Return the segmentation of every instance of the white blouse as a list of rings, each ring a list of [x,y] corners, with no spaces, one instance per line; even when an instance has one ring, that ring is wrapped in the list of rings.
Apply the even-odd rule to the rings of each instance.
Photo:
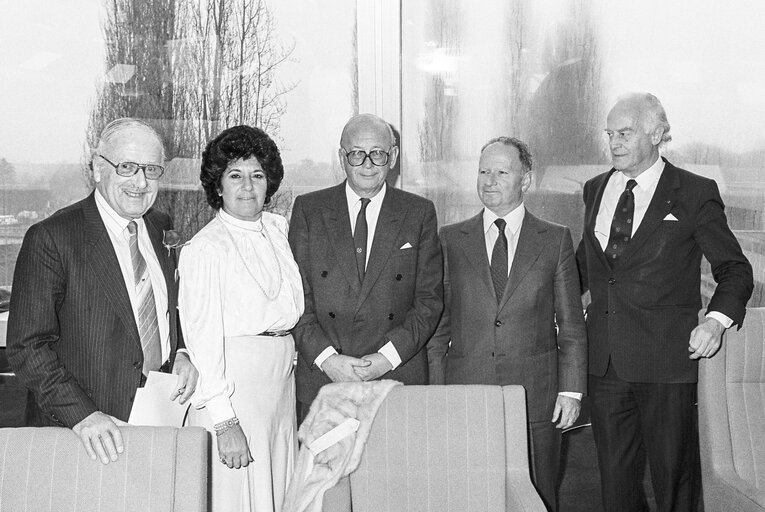
[[[287,220],[278,215],[263,211],[260,220],[254,222],[236,219],[221,209],[213,220],[197,233],[181,252],[179,264],[179,309],[185,344],[199,373],[199,383],[191,401],[197,409],[206,406],[214,424],[235,416],[230,399],[235,383],[227,378],[225,371],[224,342],[225,337],[252,336],[266,331],[287,330],[294,327],[304,310],[304,298],[301,277],[287,240]]]

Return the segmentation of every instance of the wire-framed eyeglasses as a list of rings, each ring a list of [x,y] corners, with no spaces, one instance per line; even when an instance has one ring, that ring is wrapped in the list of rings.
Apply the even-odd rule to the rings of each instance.
[[[374,149],[368,153],[361,150],[357,150],[347,151],[343,149],[348,162],[351,166],[356,167],[363,165],[368,157],[374,166],[385,166],[389,161],[389,152],[378,149]]]
[[[143,170],[146,179],[157,180],[162,176],[165,170],[163,166],[155,164],[141,164],[133,162],[121,162],[117,164],[114,163],[100,153],[99,156],[115,168],[117,174],[124,177],[133,177],[139,170]]]

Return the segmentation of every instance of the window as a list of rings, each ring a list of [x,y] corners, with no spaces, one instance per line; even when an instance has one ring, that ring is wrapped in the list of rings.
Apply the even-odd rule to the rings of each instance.
[[[481,210],[475,189],[478,152],[485,141],[500,134],[516,136],[529,143],[534,154],[535,181],[525,203],[541,217],[570,226],[576,244],[582,227],[581,186],[585,180],[609,168],[603,129],[607,110],[618,94],[628,90],[650,90],[663,100],[675,137],[664,153],[674,164],[717,179],[733,226],[759,277],[764,274],[765,136],[765,76],[761,64],[765,59],[765,5],[756,0],[723,4],[715,1],[614,3],[603,0],[490,0],[335,0],[323,2],[250,0],[180,2],[176,0],[118,0],[106,3],[90,0],[5,2],[0,9],[0,64],[2,71],[0,146],[0,285],[10,285],[20,242],[27,226],[89,193],[86,147],[107,120],[128,114],[148,120],[164,133],[170,161],[157,207],[171,212],[179,229],[190,238],[211,216],[198,183],[199,158],[205,143],[224,127],[243,122],[260,125],[275,137],[284,155],[285,181],[271,208],[287,215],[295,195],[342,181],[343,174],[336,156],[340,132],[346,119],[355,112],[375,112],[392,122],[400,133],[402,153],[397,186],[427,196],[436,203],[441,225],[462,220]],[[761,276],[751,306],[763,303]]]

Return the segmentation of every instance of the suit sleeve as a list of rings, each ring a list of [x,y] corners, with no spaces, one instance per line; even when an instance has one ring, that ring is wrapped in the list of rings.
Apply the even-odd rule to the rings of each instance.
[[[587,268],[587,259],[585,243],[584,240],[586,227],[586,221],[584,219],[581,238],[576,251],[576,260],[579,278],[580,288],[580,294],[584,294],[589,290]],[[586,214],[588,183],[585,183],[583,190],[583,200],[585,204],[585,218],[586,220]]]
[[[586,392],[587,372],[587,340],[579,290],[579,282],[570,231],[567,227],[562,233],[557,267],[554,278],[555,308],[556,321],[558,328],[557,340],[558,348],[558,372],[559,392]]]
[[[449,268],[447,242],[445,234],[442,229],[440,237],[444,269],[443,288],[444,286],[444,309],[434,335],[427,344],[427,351],[429,367],[429,384],[445,384],[445,371],[446,357],[451,337],[450,312],[451,300],[451,286],[449,274]]]
[[[18,377],[34,394],[38,406],[52,419],[64,426],[70,428],[98,409],[59,359],[52,347],[60,341],[60,329],[57,312],[67,295],[67,273],[58,249],[49,232],[38,224],[31,227],[25,236],[18,258],[14,274],[8,326],[7,349],[11,366]]]
[[[695,229],[694,237],[711,266],[712,274],[717,286],[706,311],[716,311],[728,316],[740,328],[744,319],[747,303],[753,291],[753,278],[752,267],[742,250],[738,241],[728,225],[724,210],[724,205],[715,182],[709,181],[704,191]]]
[[[437,224],[435,208],[432,203],[428,202],[423,216],[417,248],[416,283],[412,300],[412,306],[408,311],[403,322],[386,333],[386,337],[394,346],[404,363],[417,354],[430,338],[437,327],[443,308],[443,262],[441,248],[437,230]]]
[[[313,365],[315,360],[323,350],[332,345],[330,338],[324,331],[318,321],[311,283],[311,268],[308,225],[306,213],[303,207],[302,197],[298,196],[295,201],[291,216],[288,237],[289,243],[301,274],[304,293],[305,310],[297,324],[293,329],[297,350],[309,365]]]

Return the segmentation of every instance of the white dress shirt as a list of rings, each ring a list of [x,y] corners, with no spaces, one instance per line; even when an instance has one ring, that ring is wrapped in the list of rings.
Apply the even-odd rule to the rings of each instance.
[[[246,221],[234,218],[221,209],[213,220],[193,237],[190,244],[182,249],[179,265],[179,307],[185,340],[193,363],[199,372],[199,382],[191,403],[197,408],[206,407],[214,424],[236,416],[230,398],[234,390],[234,382],[226,374],[225,339],[231,337],[254,336],[266,331],[288,330],[294,327],[304,310],[304,297],[301,277],[287,240],[287,222],[284,217],[264,211],[259,221]],[[275,299],[269,301],[257,283]],[[268,237],[262,232],[267,229]]]
[[[602,197],[596,220],[595,235],[601,247],[605,251],[608,241],[615,208],[630,178],[620,171],[615,171],[609,178]],[[664,161],[660,157],[650,167],[634,178],[637,184],[633,189],[634,201],[634,212],[631,237],[637,231],[646,213],[652,199],[665,166]],[[733,324],[733,320],[722,313],[711,310],[705,317],[713,318],[718,321],[727,329]]]
[[[120,216],[108,203],[96,188],[95,195],[96,206],[105,226],[115,251],[128,293],[136,324],[139,325],[137,298],[129,244],[130,237],[127,226],[130,221]],[[162,270],[151,242],[149,238],[143,218],[134,219],[137,225],[138,247],[146,262],[155,302],[161,346],[162,361],[166,361],[170,354],[169,325],[168,297],[166,284]]]
[[[367,206],[366,215],[368,230],[365,268],[368,263],[371,252],[372,245],[381,208],[387,189],[387,184],[383,182],[383,187],[374,197],[370,198],[370,202]],[[346,181],[345,191],[351,227],[351,231],[352,237],[355,232],[356,219],[361,208],[361,197],[356,194]],[[397,368],[402,362],[401,358],[392,342],[390,340],[378,350],[390,363],[393,369]],[[322,365],[327,358],[338,353],[334,347],[330,346],[322,351],[316,358],[314,362],[323,372]]]
[[[506,223],[505,230],[505,235],[508,241],[508,275],[511,269],[517,245],[518,238],[525,215],[525,208],[523,202],[519,206],[503,217]],[[483,225],[485,237],[485,245],[489,261],[490,263],[494,246],[499,236],[499,230],[494,221],[500,217],[487,208],[484,208],[483,219]],[[582,398],[582,393],[562,391],[558,394],[579,400]]]

